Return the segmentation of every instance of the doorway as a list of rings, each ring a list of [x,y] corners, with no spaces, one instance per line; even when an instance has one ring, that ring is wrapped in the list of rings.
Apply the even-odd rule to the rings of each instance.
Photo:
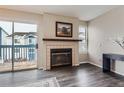
[[[27,69],[37,68],[37,51],[36,47],[37,43],[37,25],[35,24],[24,23],[14,22],[4,21],[0,21],[0,72],[9,71],[13,71]]]

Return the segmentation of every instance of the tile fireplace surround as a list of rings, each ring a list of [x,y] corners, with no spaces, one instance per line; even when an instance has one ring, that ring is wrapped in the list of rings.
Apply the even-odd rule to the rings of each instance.
[[[51,49],[56,49],[71,48],[72,50],[72,66],[79,66],[79,62],[78,59],[79,61],[78,57],[79,59],[78,54],[78,42],[74,42],[70,41],[72,42],[68,41],[67,42],[61,41],[43,41],[43,45],[44,49],[43,52],[44,50],[44,59],[43,66],[43,70],[50,70],[51,68],[51,61],[50,63],[51,59]]]

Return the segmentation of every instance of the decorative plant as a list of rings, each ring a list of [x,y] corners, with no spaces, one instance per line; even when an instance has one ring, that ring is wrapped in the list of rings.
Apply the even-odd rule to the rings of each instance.
[[[114,40],[114,41],[124,49],[124,37],[122,38],[121,38]]]

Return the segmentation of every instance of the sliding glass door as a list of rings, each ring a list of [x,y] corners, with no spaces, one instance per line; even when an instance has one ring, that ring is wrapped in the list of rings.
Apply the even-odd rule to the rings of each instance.
[[[37,66],[37,51],[36,47],[37,41],[37,33],[36,35],[37,29],[37,25],[34,24],[20,23],[15,22],[14,25],[14,31],[13,35],[14,39],[14,70],[20,70],[25,69],[36,68]]]
[[[37,25],[35,24],[22,23],[12,22],[4,21],[0,21],[0,72],[7,71],[11,71],[27,69],[36,68],[37,66],[37,51],[36,47],[37,41],[37,33],[36,35],[37,29]]]
[[[11,71],[12,69],[12,37],[8,37],[11,33],[12,35],[12,22],[6,21],[0,21],[0,72],[7,71]]]

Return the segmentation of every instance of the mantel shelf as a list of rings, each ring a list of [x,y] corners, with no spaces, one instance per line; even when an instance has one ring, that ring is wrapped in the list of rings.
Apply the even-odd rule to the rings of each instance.
[[[55,39],[51,38],[43,38],[43,41],[60,41],[73,42],[79,42],[83,40],[80,39],[63,39],[53,38]]]

